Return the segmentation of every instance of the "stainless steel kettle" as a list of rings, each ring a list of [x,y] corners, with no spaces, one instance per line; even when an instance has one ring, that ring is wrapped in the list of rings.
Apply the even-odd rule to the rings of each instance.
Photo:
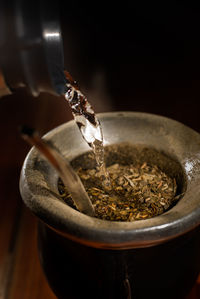
[[[19,0],[1,0],[0,5],[0,97],[12,93],[15,89],[23,87],[28,88],[33,96],[38,96],[42,91],[57,95],[64,93],[65,83],[65,77],[63,72],[64,66],[63,50],[61,33],[59,23],[59,18],[58,1],[37,0],[33,1]]]

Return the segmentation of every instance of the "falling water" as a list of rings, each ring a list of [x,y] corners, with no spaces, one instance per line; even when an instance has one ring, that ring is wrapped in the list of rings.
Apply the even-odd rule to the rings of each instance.
[[[71,77],[68,72],[65,72],[67,82],[66,84],[67,90],[65,94],[65,98],[68,102],[70,106],[75,120],[78,126],[83,137],[94,152],[97,163],[99,169],[99,173],[103,183],[104,187],[108,189],[110,188],[110,181],[108,173],[106,170],[104,162],[104,154],[103,139],[103,135],[101,125],[85,95],[80,91],[78,86],[76,82]]]

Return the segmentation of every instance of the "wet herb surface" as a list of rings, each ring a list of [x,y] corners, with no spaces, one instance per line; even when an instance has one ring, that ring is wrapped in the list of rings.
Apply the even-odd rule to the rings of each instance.
[[[132,221],[146,219],[162,214],[176,203],[180,196],[177,196],[177,184],[176,180],[168,175],[155,164],[151,164],[143,160],[141,163],[137,159],[136,163],[126,164],[120,163],[120,158],[118,163],[114,163],[106,167],[109,174],[112,188],[112,191],[105,190],[102,183],[102,178],[99,174],[98,168],[94,167],[91,168],[79,167],[77,171],[95,208],[96,217],[101,219],[115,221]],[[73,201],[59,178],[58,185],[58,189],[63,200],[69,205],[74,208]]]

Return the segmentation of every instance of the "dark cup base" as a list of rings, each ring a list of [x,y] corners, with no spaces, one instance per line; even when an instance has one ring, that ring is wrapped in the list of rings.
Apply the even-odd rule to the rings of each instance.
[[[41,262],[47,278],[53,290],[59,299],[99,298],[110,299],[134,298],[135,299],[152,298],[161,299],[182,299],[187,294],[194,284],[200,270],[199,249],[200,251],[200,238],[199,229],[194,230],[182,236],[162,244],[153,247],[124,250],[105,250],[84,246],[61,236],[40,222],[38,228],[38,233],[39,249]]]

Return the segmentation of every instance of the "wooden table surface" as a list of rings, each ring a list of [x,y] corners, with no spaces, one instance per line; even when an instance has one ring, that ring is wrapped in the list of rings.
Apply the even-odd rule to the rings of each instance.
[[[19,126],[23,124],[27,124],[38,129],[41,134],[70,119],[71,114],[63,100],[59,99],[57,106],[55,103],[55,98],[45,94],[38,99],[32,98],[27,92],[19,92],[15,95],[0,99],[0,138],[1,142],[0,153],[0,299],[54,299],[56,298],[50,289],[41,268],[38,257],[37,248],[37,220],[24,205],[20,196],[19,189],[19,179],[21,167],[26,154],[30,148],[21,138],[19,134]]]
[[[36,237],[37,233],[37,220],[23,204],[19,192],[18,184],[21,166],[29,147],[20,139],[17,127],[21,124],[27,123],[38,128],[44,132],[69,119],[71,116],[69,111],[65,111],[63,102],[61,100],[55,108],[55,100],[48,96],[48,103],[44,97],[42,100],[27,98],[27,94],[21,93],[15,98],[0,99],[0,137],[1,141],[0,154],[0,248],[0,299],[54,299],[56,298],[50,289],[42,271],[38,258]],[[200,299],[200,276],[187,298],[188,299]],[[43,116],[42,111],[48,111],[47,116]]]

